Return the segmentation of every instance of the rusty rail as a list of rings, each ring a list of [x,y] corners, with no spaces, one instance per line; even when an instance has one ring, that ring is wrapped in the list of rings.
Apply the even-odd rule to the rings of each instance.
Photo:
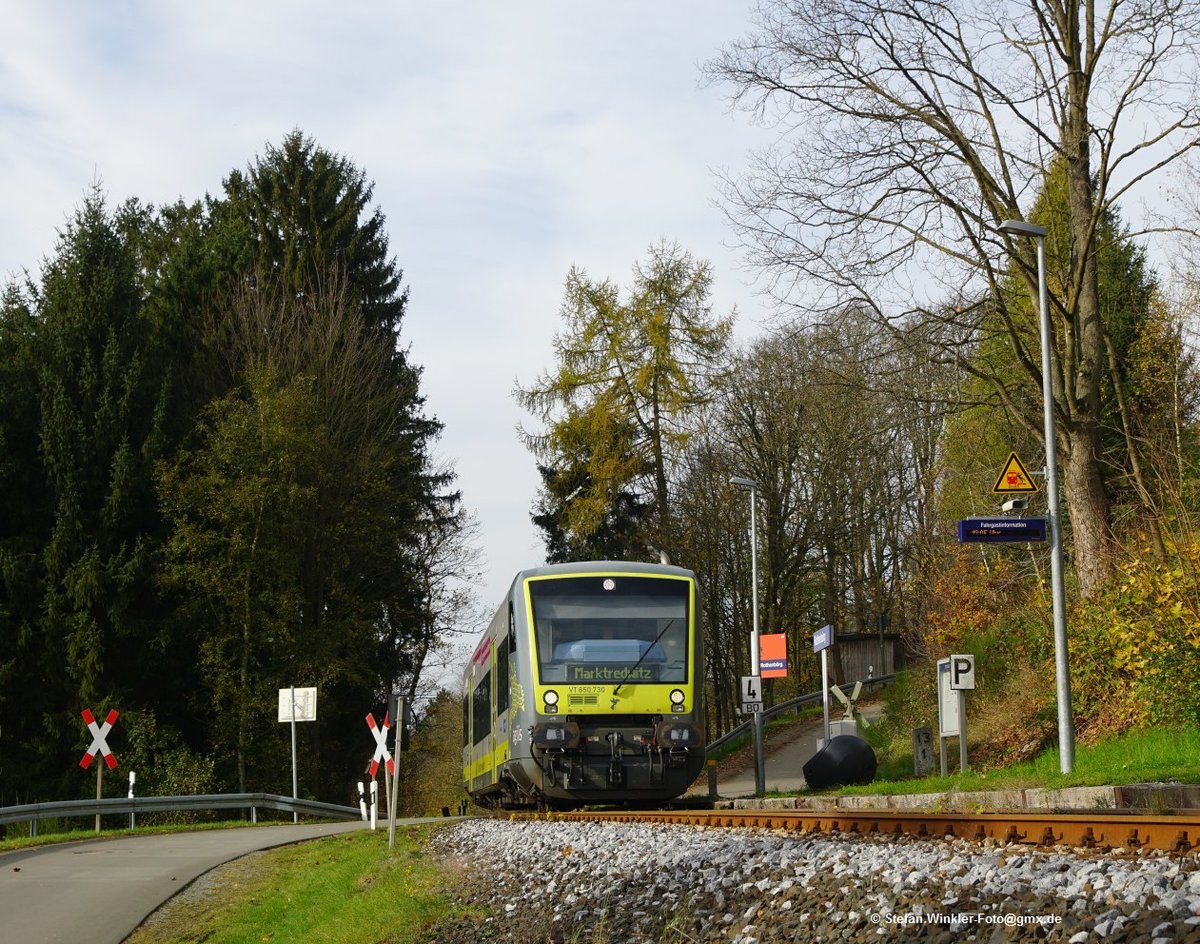
[[[1184,855],[1200,847],[1200,811],[1188,810],[1178,814],[1144,815],[1122,811],[1100,811],[1072,814],[1031,811],[974,813],[914,811],[807,811],[747,809],[741,810],[586,811],[538,814],[512,814],[513,818],[578,821],[611,821],[633,823],[668,823],[719,827],[780,829],[809,834],[868,836],[909,836],[940,839],[951,837],[980,841],[991,839],[1003,843],[1042,847],[1065,846],[1098,850],[1163,851]]]

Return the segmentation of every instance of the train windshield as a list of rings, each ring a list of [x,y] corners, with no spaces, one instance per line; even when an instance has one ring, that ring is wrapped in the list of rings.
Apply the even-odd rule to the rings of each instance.
[[[541,682],[616,684],[622,682],[686,683],[688,677],[689,582],[682,579],[649,578],[636,575],[613,575],[529,580],[528,584],[535,626]]]

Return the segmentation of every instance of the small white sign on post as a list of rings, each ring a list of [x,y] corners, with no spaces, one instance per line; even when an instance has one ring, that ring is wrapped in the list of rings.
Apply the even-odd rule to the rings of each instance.
[[[743,713],[752,714],[761,712],[762,706],[762,688],[760,676],[755,675],[741,677],[741,707]]]
[[[279,723],[295,721],[299,722],[316,721],[316,713],[317,689],[313,687],[307,688],[289,688],[279,689],[278,718]],[[293,715],[293,692],[294,694],[294,718]]]
[[[279,690],[279,715],[278,719],[280,723],[291,723],[291,739],[293,799],[298,799],[298,785],[296,751],[296,722],[316,721],[316,687],[300,688],[291,687]],[[298,823],[298,812],[294,811],[293,821]]]

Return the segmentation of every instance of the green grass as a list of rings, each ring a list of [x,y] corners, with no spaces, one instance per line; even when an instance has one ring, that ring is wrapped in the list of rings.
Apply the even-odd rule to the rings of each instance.
[[[1060,773],[1058,749],[1047,750],[1030,762],[988,771],[918,779],[903,774],[913,768],[911,754],[880,767],[880,779],[868,785],[845,788],[838,792],[850,794],[898,794],[957,791],[963,792],[1038,787],[1053,789],[1077,786],[1119,785],[1142,782],[1177,781],[1184,783],[1200,783],[1200,731],[1184,728],[1132,732],[1088,746],[1077,745],[1074,770],[1069,776]],[[951,741],[947,758],[953,766],[958,762],[957,741]]]
[[[159,944],[202,941],[206,944],[238,944],[303,941],[307,944],[359,944],[363,941],[414,944],[435,924],[463,914],[445,893],[446,879],[436,861],[427,854],[428,827],[397,830],[395,850],[388,850],[386,832],[355,832],[273,850],[234,863],[212,876],[212,884],[203,892],[182,896],[128,939],[128,944]]]

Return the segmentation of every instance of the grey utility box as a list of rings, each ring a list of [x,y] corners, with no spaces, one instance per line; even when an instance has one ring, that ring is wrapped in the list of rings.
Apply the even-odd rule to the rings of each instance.
[[[830,725],[830,739],[842,735],[859,736],[857,722],[853,719],[842,718],[837,720],[831,720]]]

